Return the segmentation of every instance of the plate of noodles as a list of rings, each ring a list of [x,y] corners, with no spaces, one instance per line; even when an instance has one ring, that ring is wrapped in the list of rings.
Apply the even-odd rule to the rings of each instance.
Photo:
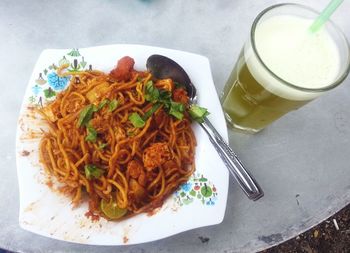
[[[136,244],[161,239],[191,229],[221,223],[225,213],[228,190],[228,173],[223,163],[205,133],[196,122],[206,115],[222,136],[227,140],[227,130],[223,114],[213,82],[209,62],[206,57],[186,52],[155,47],[136,45],[110,45],[78,49],[49,49],[42,52],[35,66],[27,87],[22,105],[17,130],[16,147],[17,169],[20,198],[19,224],[23,229],[51,238],[78,243],[96,245],[113,245]],[[198,106],[189,106],[187,92],[182,85],[170,79],[156,80],[146,69],[147,58],[154,54],[164,55],[176,61],[183,67],[198,90]]]

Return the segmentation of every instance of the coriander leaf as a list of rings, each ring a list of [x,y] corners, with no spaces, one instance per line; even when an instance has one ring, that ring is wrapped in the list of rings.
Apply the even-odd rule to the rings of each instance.
[[[169,91],[161,90],[159,96],[159,102],[163,103],[164,107],[167,109],[171,108],[170,107],[171,101],[171,93]]]
[[[129,121],[130,120],[134,127],[139,128],[143,127],[145,124],[145,122],[140,116],[137,112],[132,113],[129,117]]]
[[[112,112],[117,108],[119,103],[118,100],[114,99],[111,101],[110,100],[109,107],[109,111]]]
[[[88,124],[87,127],[87,137],[86,135],[85,140],[91,142],[95,142],[97,137],[97,132],[91,124]]]
[[[210,114],[206,108],[201,107],[197,105],[192,105],[188,111],[192,119],[200,123],[202,123],[204,122],[204,118]]]
[[[109,100],[107,99],[103,99],[105,100],[101,101],[97,108],[97,110],[101,110],[105,105],[109,103]]]
[[[142,117],[142,118],[145,122],[149,117],[151,117],[154,112],[155,112],[160,108],[161,104],[162,103],[157,103],[153,105],[152,108],[147,111]]]
[[[184,114],[183,115],[184,109],[185,109],[183,104],[181,103],[171,101],[170,103],[170,107],[169,114],[175,117],[180,120],[183,118]]]
[[[174,82],[175,88],[184,88],[186,87],[182,84],[177,82]]]
[[[93,112],[97,112],[99,110],[97,106],[93,104],[92,107],[93,107],[92,110]]]
[[[89,179],[93,178],[91,177],[98,178],[102,175],[104,171],[96,166],[97,165],[89,164],[87,166],[86,164],[84,168],[85,170],[85,174],[88,179]]]
[[[170,92],[166,90],[160,90],[159,99],[161,101],[169,101],[171,97],[171,92]]]
[[[152,81],[148,81],[146,84],[145,95],[145,100],[150,102],[154,102],[158,100],[160,93],[158,89],[154,86]]]
[[[91,119],[95,110],[96,106],[95,106],[91,104],[87,106],[86,106],[81,110],[78,121],[78,127],[80,127],[88,124],[88,123]]]
[[[108,144],[109,143],[101,143],[98,148],[99,149],[101,150],[105,148]]]

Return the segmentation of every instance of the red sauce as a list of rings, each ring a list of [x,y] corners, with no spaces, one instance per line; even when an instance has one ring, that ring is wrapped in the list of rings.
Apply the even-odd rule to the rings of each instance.
[[[126,244],[129,240],[129,238],[125,236],[123,238],[123,242]]]
[[[95,214],[91,211],[89,211],[85,213],[85,215],[86,217],[92,219],[90,220],[94,222],[99,221],[100,217],[100,216]]]

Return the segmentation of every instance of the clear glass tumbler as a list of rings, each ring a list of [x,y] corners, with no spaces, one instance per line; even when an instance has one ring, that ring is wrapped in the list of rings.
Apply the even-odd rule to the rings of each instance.
[[[279,4],[267,8],[258,15],[252,26],[250,36],[243,48],[236,64],[225,86],[221,97],[221,101],[227,122],[232,128],[251,133],[255,133],[261,130],[277,119],[290,111],[297,109],[337,86],[345,79],[349,72],[350,66],[350,55],[349,45],[345,36],[335,24],[329,21],[317,33],[312,33],[309,28],[319,13],[307,7],[296,4]]]

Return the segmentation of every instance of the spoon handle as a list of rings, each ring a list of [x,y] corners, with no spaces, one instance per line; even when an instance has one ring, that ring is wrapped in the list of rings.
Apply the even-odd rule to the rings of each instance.
[[[208,135],[210,140],[214,146],[218,153],[221,158],[230,172],[239,184],[241,188],[248,197],[249,199],[256,200],[260,198],[264,195],[263,191],[254,178],[244,167],[242,163],[235,153],[224,140],[207,118],[205,118],[204,122],[200,124],[205,131]]]

